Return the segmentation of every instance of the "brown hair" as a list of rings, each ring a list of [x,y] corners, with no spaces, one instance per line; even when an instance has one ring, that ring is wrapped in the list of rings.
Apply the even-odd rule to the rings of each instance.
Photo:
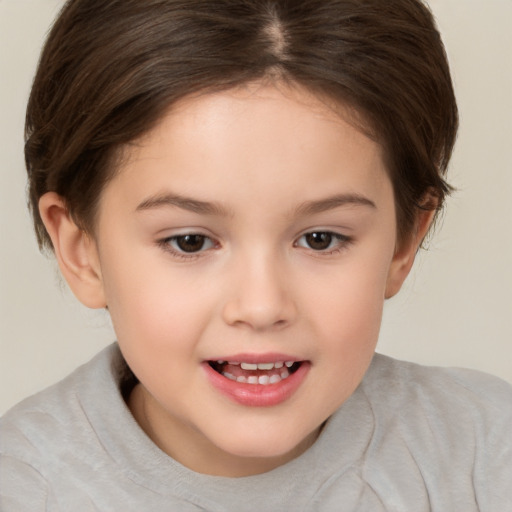
[[[25,158],[29,177],[29,194],[39,246],[51,248],[51,242],[38,213],[38,199],[49,190],[60,194],[78,225],[91,233],[100,192],[115,172],[114,160],[120,147],[150,130],[177,100],[196,92],[228,89],[258,79],[276,76],[325,95],[352,108],[361,115],[383,146],[395,196],[399,241],[413,230],[418,208],[439,209],[450,186],[443,180],[456,136],[458,120],[456,104],[444,48],[429,9],[419,0],[68,0],[49,34],[39,63],[27,109]]]

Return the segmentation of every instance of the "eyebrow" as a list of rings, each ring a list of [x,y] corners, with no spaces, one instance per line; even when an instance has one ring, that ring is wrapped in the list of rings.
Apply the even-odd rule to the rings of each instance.
[[[176,207],[199,214],[210,215],[229,216],[230,214],[228,210],[218,203],[203,201],[180,195],[171,193],[164,193],[149,197],[143,201],[137,206],[136,211],[143,211],[166,207]],[[359,194],[338,194],[324,199],[304,202],[297,207],[294,214],[298,216],[315,214],[344,206],[363,206],[376,209],[375,203],[369,199]]]
[[[343,206],[359,206],[368,207],[372,209],[377,209],[376,204],[371,200],[364,196],[357,194],[338,194],[319,200],[305,202],[298,206],[295,212],[296,215],[309,215],[323,212]]]
[[[176,207],[199,214],[208,215],[213,215],[228,216],[229,212],[222,206],[219,203],[203,201],[180,195],[171,193],[164,193],[152,196],[144,200],[137,206],[136,211],[143,211],[166,207]]]

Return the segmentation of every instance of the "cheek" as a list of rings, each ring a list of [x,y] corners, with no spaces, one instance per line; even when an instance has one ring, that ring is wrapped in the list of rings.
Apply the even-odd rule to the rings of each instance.
[[[114,291],[119,300],[115,302],[110,312],[120,348],[126,361],[138,378],[152,389],[167,388],[170,380],[175,379],[177,383],[184,378],[185,363],[197,358],[197,347],[204,328],[205,312],[197,302],[197,298],[182,292],[175,287],[169,286],[161,280],[153,281],[142,279],[136,289],[136,293],[128,293],[128,285],[125,281],[118,284]]]
[[[317,330],[318,339],[323,339],[328,345],[324,353],[319,350],[319,357],[334,357],[337,361],[352,362],[346,367],[356,370],[360,365],[364,365],[373,352],[378,339],[382,317],[388,265],[387,259],[373,258],[366,258],[362,256],[330,272],[322,286],[310,287],[314,292],[308,297],[313,324]]]
[[[328,340],[332,344],[331,348],[346,360],[357,359],[359,354],[363,354],[369,350],[373,351],[378,339],[382,317],[383,301],[381,294],[375,292],[376,287],[368,286],[367,290],[352,287],[346,282],[344,292],[339,291],[339,296],[329,302],[320,300],[316,303],[316,308],[325,320],[318,324],[323,331],[322,338]]]
[[[163,350],[171,345],[174,350],[191,343],[198,336],[208,318],[211,304],[206,297],[210,296],[204,288],[198,290],[194,283],[187,280],[179,273],[173,273],[165,263],[158,262],[142,265],[133,264],[133,260],[126,262],[117,259],[115,264],[106,266],[106,271],[104,275],[105,291],[113,324],[120,344],[124,345],[140,343],[145,347],[151,346]]]
[[[357,254],[339,265],[330,267],[323,275],[311,275],[307,287],[310,291],[308,299],[312,307],[327,318],[331,318],[335,321],[354,321],[360,318],[373,319],[379,320],[384,302],[387,275],[391,258],[372,257],[372,253],[367,259],[362,254]]]

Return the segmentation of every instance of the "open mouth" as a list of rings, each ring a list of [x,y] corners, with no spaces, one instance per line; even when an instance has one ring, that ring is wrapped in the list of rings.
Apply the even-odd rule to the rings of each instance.
[[[286,379],[300,368],[303,363],[302,361],[282,361],[263,363],[253,363],[226,361],[208,361],[209,366],[227,379],[241,383],[267,385],[276,384]]]

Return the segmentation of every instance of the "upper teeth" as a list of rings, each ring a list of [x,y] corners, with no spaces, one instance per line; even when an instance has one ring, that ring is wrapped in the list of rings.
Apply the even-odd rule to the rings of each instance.
[[[287,367],[291,367],[293,364],[293,362],[289,362],[283,363],[284,362],[256,363],[258,364],[253,363],[249,363],[241,362],[240,365],[243,370],[271,370],[275,368],[282,368],[284,363]]]
[[[247,370],[271,370],[275,368],[279,369],[285,366],[289,368],[295,363],[293,361],[289,361],[283,362],[282,361],[265,363],[251,363],[243,362],[229,361],[228,364],[231,365],[240,365],[242,369]],[[216,361],[220,364],[224,364],[226,362],[222,360]]]

